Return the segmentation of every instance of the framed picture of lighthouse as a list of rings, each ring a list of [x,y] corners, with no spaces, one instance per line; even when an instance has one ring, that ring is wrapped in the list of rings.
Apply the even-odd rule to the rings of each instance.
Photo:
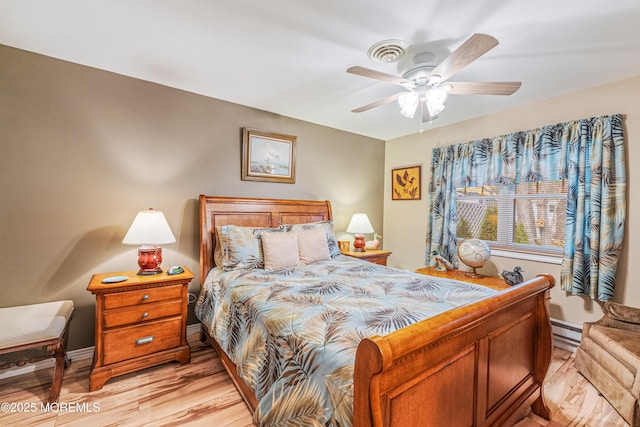
[[[296,136],[248,128],[243,128],[242,149],[242,180],[285,183],[295,183]]]

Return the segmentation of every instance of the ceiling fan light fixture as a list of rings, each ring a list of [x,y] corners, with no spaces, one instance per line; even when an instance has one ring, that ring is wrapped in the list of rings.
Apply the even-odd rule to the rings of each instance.
[[[409,118],[413,118],[417,109],[420,100],[420,96],[417,92],[411,91],[413,92],[406,92],[398,96],[398,103],[401,109],[401,114],[405,117]]]
[[[431,117],[437,116],[439,113],[443,111],[445,107],[444,104],[447,98],[447,92],[444,88],[436,87],[427,90],[424,95],[424,99],[428,110]]]
[[[408,92],[406,92],[398,96],[398,103],[401,109],[401,113],[404,117],[413,118],[419,104],[421,104],[427,108],[429,115],[432,119],[444,110],[445,106],[444,104],[447,98],[447,88],[441,87],[437,87],[424,90]]]

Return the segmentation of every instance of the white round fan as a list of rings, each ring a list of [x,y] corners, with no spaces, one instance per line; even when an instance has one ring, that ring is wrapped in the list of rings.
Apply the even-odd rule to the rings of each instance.
[[[510,95],[516,92],[521,86],[521,82],[449,82],[449,78],[499,44],[497,39],[489,35],[477,33],[473,35],[439,64],[435,66],[431,65],[419,65],[408,70],[400,77],[358,66],[350,67],[347,72],[357,75],[402,86],[404,91],[352,110],[357,113],[396,101],[400,104],[402,115],[413,118],[419,106],[422,122],[428,122],[436,118],[444,108],[444,103],[448,95]]]

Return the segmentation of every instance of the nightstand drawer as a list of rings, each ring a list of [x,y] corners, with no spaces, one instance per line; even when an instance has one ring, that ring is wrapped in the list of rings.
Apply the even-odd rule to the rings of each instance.
[[[140,305],[117,309],[105,310],[103,315],[104,327],[108,328],[141,322],[145,322],[170,316],[181,315],[182,311],[182,299],[176,299],[169,301]]]
[[[377,250],[368,250],[363,252],[347,251],[341,253],[344,255],[363,260],[369,262],[374,263],[385,266],[387,265],[387,259],[392,252],[391,251]]]
[[[159,301],[181,298],[183,286],[181,285],[170,286],[144,289],[131,291],[104,294],[104,308],[109,309],[136,305],[141,304],[146,304]]]
[[[181,342],[182,322],[182,318],[178,317],[137,326],[126,327],[104,332],[104,357],[103,364],[109,364],[149,354],[179,346]]]
[[[387,262],[387,257],[385,256],[381,257],[371,257],[366,259],[368,262],[375,263],[377,264],[386,266]]]

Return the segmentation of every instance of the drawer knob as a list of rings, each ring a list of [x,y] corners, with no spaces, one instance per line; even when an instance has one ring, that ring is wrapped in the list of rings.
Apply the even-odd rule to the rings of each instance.
[[[146,318],[150,315],[149,314],[148,312],[144,312],[142,315],[142,318]]]
[[[136,340],[136,345],[140,345],[149,343],[153,342],[154,338],[154,336],[148,336],[146,337],[140,338]]]
[[[144,301],[149,299],[149,295],[147,294],[145,294],[142,298],[143,302]]]

